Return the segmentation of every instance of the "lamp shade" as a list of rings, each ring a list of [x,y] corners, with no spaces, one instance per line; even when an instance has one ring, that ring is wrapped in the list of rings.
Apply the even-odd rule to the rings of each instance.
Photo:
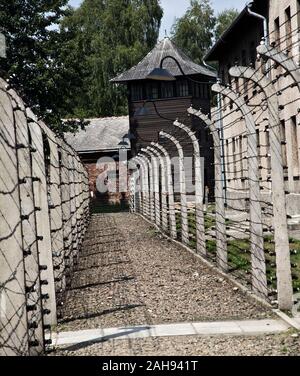
[[[155,68],[147,77],[147,79],[155,80],[160,81],[175,81],[176,79],[168,70],[161,68]]]
[[[123,141],[122,141],[118,144],[119,148],[124,148],[125,149],[130,147],[130,146],[127,142]]]

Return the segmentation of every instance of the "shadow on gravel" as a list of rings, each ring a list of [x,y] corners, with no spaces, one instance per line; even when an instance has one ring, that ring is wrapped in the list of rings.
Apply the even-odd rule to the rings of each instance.
[[[130,310],[136,308],[145,307],[145,304],[127,304],[129,305],[124,305],[114,308],[107,309],[100,312],[91,313],[75,316],[76,317],[67,318],[60,320],[59,321],[60,324],[63,324],[75,321],[77,320],[86,319],[98,317],[109,314],[117,312]]]
[[[124,249],[117,249],[115,250],[110,250],[95,252],[89,253],[85,253],[84,252],[83,257],[86,258],[90,256],[94,256],[102,254],[109,254],[107,253],[112,254],[122,252],[124,252]]]
[[[131,334],[148,330],[150,330],[150,326],[144,326],[146,327],[131,328],[127,328],[123,331],[122,332],[109,335],[97,338],[91,341],[82,342],[62,349],[62,351],[75,351],[97,344],[106,342],[110,340],[122,337],[126,337]]]
[[[134,280],[135,278],[133,277],[125,276],[121,278],[117,278],[112,280],[100,282],[100,281],[98,282],[87,284],[70,288],[69,291],[76,290],[81,290],[87,288],[95,287],[105,285],[116,283],[124,282]]]
[[[84,268],[79,268],[74,271],[76,272],[81,272],[86,271],[91,269],[104,268],[125,264],[128,264],[132,262],[128,260],[129,261],[112,262],[113,263],[103,264],[91,265],[91,266]]]

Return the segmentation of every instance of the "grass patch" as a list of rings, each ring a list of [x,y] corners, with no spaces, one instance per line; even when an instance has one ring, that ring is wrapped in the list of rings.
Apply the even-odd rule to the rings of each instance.
[[[250,275],[251,271],[251,264],[250,241],[247,239],[236,239],[227,241],[228,247],[228,260],[231,271],[238,271],[245,275]],[[272,236],[264,236],[264,246],[266,262],[267,281],[270,288],[276,289],[277,280],[276,279],[276,262],[274,240]],[[293,284],[294,292],[300,292],[300,241],[292,238],[289,239],[290,244],[291,260]],[[189,228],[191,236],[190,247],[194,249],[196,248],[196,238],[195,240],[196,230],[195,213],[188,213],[189,224]],[[216,258],[216,240],[206,240],[206,246],[209,258]],[[215,226],[215,220],[211,213],[205,213],[204,219],[205,221],[205,232],[212,230]],[[176,224],[178,233],[181,233],[181,220],[180,213],[176,213]],[[230,225],[230,221],[226,220],[226,224]]]

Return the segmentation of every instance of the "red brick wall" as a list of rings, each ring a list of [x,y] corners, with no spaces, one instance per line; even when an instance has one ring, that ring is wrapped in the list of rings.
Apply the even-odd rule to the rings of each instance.
[[[107,177],[109,171],[114,171],[119,168],[119,162],[114,163],[110,162],[97,165],[97,162],[83,162],[87,169],[89,176],[89,186],[90,192],[93,192],[93,199],[95,202],[100,202],[110,204],[119,204],[123,201],[128,201],[129,193],[127,188],[127,192],[119,192],[119,178],[115,179],[111,177]],[[97,179],[108,188],[108,193],[102,193],[98,192],[97,187]]]

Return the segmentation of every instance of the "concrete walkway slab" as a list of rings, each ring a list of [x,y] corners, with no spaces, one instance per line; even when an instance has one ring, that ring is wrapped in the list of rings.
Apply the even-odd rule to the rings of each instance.
[[[57,347],[61,346],[81,344],[89,342],[94,343],[120,339],[134,339],[152,337],[198,336],[235,335],[241,336],[271,334],[286,332],[290,327],[288,324],[280,320],[275,320],[267,319],[265,320],[257,320],[208,322],[188,323],[171,324],[147,326],[141,326],[122,328],[93,329],[74,332],[63,332],[53,335],[53,345]]]

